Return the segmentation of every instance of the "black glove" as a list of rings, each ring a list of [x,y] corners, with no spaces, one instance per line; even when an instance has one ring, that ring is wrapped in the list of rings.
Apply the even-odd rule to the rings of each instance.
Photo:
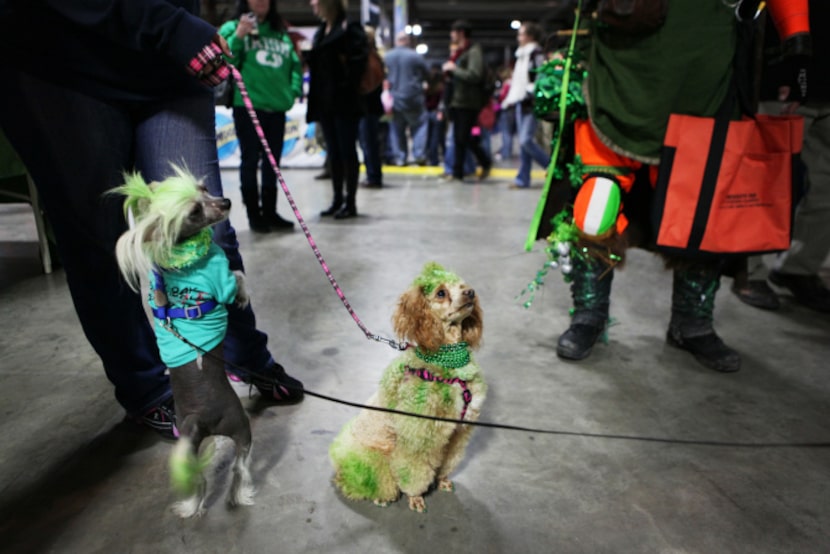
[[[808,77],[812,59],[812,41],[809,34],[799,34],[788,37],[774,52],[770,53],[767,70],[775,83],[789,88],[789,95],[785,98],[777,98],[781,101],[805,103],[808,95]]]

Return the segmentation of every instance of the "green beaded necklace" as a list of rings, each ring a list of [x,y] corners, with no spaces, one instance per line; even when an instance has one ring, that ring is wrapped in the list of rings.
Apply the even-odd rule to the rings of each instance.
[[[419,348],[414,349],[417,357],[427,363],[449,369],[455,369],[463,367],[471,361],[467,342],[458,342],[460,343],[448,344],[440,346],[438,351],[433,353],[425,353]]]
[[[210,228],[205,228],[195,235],[173,246],[166,259],[159,261],[159,266],[169,269],[186,269],[195,263],[207,254],[209,248],[212,240],[212,232]]]

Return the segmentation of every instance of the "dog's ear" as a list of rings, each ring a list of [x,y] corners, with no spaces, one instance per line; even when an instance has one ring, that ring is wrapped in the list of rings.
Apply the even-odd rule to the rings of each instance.
[[[477,296],[475,297],[473,312],[462,322],[462,341],[466,342],[471,349],[475,349],[480,345],[483,335],[483,314]]]
[[[429,308],[429,303],[420,288],[413,286],[401,295],[392,319],[394,329],[400,339],[411,342],[428,351],[437,351],[443,343],[443,328],[439,320],[433,316]]]

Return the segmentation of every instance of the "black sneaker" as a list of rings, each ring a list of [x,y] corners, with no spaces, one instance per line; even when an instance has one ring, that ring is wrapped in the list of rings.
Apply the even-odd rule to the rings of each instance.
[[[234,381],[241,381],[257,388],[264,400],[278,404],[294,404],[304,400],[303,383],[288,375],[280,364],[275,362],[256,376],[250,375],[240,376],[228,373],[229,378]]]
[[[698,362],[707,367],[716,371],[725,373],[739,371],[741,364],[741,357],[737,352],[726,345],[714,331],[704,335],[692,337],[685,337],[676,329],[670,327],[667,333],[667,343],[672,346],[692,353]]]
[[[179,437],[179,431],[175,422],[175,418],[174,399],[171,397],[158,405],[152,408],[139,418],[136,418],[138,422],[150,428],[163,438],[170,440],[177,440]]]
[[[773,284],[779,287],[788,289],[793,295],[796,301],[811,309],[825,313],[830,313],[830,290],[818,275],[803,275],[789,274],[776,271],[772,271],[769,275],[769,281]]]

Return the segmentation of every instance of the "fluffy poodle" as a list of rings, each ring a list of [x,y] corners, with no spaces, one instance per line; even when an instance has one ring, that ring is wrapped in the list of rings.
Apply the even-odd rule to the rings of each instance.
[[[409,289],[400,298],[393,319],[394,330],[400,338],[410,343],[409,347],[387,367],[381,379],[379,389],[368,401],[368,405],[425,415],[468,421],[477,420],[486,392],[486,385],[470,351],[480,344],[482,333],[482,314],[475,291],[456,275],[435,263],[428,263]],[[461,461],[473,426],[424,419],[364,409],[342,429],[330,448],[330,456],[336,471],[334,482],[346,497],[352,499],[370,499],[380,506],[396,500],[402,491],[408,496],[410,508],[418,512],[427,510],[423,495],[436,483],[440,490],[453,491],[453,485],[448,477]]]

